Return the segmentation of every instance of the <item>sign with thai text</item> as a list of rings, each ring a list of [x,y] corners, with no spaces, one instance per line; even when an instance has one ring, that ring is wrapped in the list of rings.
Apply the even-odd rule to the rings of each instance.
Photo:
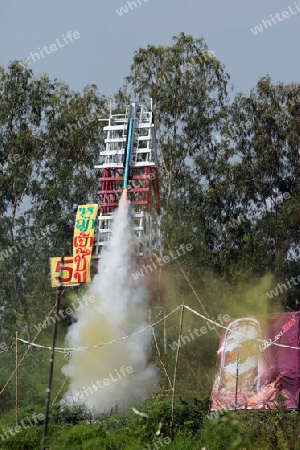
[[[98,204],[90,204],[86,205],[79,205],[76,217],[75,223],[73,243],[73,264],[72,283],[82,283],[91,282],[90,269],[92,251],[94,240],[94,235],[95,223],[98,211]]]
[[[59,280],[60,275],[61,277],[61,285],[78,285],[78,283],[72,282],[73,272],[73,256],[64,257],[63,265],[62,262],[61,257],[50,257],[51,283],[51,287],[57,287],[60,285]]]

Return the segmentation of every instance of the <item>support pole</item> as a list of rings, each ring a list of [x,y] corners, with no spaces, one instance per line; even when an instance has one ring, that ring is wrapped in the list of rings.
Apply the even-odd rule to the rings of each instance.
[[[18,426],[19,425],[18,420],[18,331],[16,331],[16,368],[16,383],[15,387],[16,405],[16,426]]]
[[[183,321],[184,311],[184,304],[183,304],[181,309],[180,322],[180,327],[176,353],[175,364],[173,381],[172,400],[172,416],[170,424],[170,436],[172,439],[173,432],[174,416],[175,402],[176,382],[177,372],[177,368],[179,357],[180,346],[180,342],[182,334]]]
[[[164,383],[165,395],[168,395],[169,386],[168,371],[168,358],[167,337],[167,331],[166,318],[164,317],[163,324],[164,329],[163,330],[163,335],[164,357],[164,364],[165,368],[164,379]],[[164,297],[165,299],[164,282],[164,269],[160,267],[160,277],[161,301],[163,308],[164,315],[165,317],[166,313],[165,304]],[[163,257],[162,246],[161,249],[160,256],[161,258]]]
[[[51,392],[53,373],[54,362],[55,346],[57,335],[57,320],[55,320],[53,326],[52,344],[50,357],[49,361],[50,363],[49,372],[47,393],[46,397],[45,410],[45,414],[43,432],[42,440],[41,445],[41,450],[46,450],[46,440],[47,430],[49,415],[49,411]],[[64,257],[61,257],[60,272],[58,279],[59,283],[57,289],[56,304],[55,317],[59,317],[57,315],[59,312],[60,304],[60,300],[62,292],[62,288],[61,279],[64,261]]]
[[[236,381],[235,398],[235,411],[237,408],[237,401],[238,385],[238,372],[239,356],[239,351],[238,353],[237,359],[236,376]]]

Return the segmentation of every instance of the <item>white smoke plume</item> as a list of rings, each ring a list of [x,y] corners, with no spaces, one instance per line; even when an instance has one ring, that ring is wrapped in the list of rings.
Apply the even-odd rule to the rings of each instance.
[[[135,246],[133,233],[131,228],[128,203],[125,197],[115,214],[112,237],[107,247],[102,250],[98,273],[94,278],[86,295],[96,296],[96,301],[80,309],[77,313],[77,322],[70,326],[66,339],[68,347],[87,347],[100,343],[109,342],[140,330],[148,326],[148,300],[149,294],[144,280],[136,280],[130,275],[136,270],[134,255]],[[140,398],[150,394],[158,380],[158,373],[154,365],[148,363],[152,332],[148,329],[120,342],[80,352],[73,352],[69,363],[62,368],[63,373],[70,378],[69,393],[65,396],[64,401],[71,402],[76,400],[100,412],[108,412],[116,407],[125,408],[133,398]]]

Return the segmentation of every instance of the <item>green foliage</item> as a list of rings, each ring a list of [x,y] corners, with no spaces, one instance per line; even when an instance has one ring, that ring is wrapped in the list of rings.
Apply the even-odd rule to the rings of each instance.
[[[205,416],[209,410],[210,402],[210,398],[208,397],[201,398],[197,397],[193,397],[193,403],[191,404],[186,401],[180,397],[179,401],[176,408],[175,423],[175,429],[177,429],[179,434],[194,436],[198,430],[202,427],[203,421]]]
[[[29,405],[25,407],[18,408],[18,422],[25,421],[26,423],[26,419],[30,419],[34,413],[36,415],[45,413],[44,412],[44,407],[32,405]],[[14,410],[13,410],[1,417],[0,422],[0,426],[1,428],[14,427],[16,426],[16,415]],[[43,421],[39,421],[40,424]]]
[[[163,220],[163,230],[167,245],[174,247],[179,243],[192,243],[197,254],[197,258],[207,262],[207,258],[203,251],[201,243],[205,231],[203,226],[207,218],[203,209],[203,184],[201,180],[208,175],[206,170],[199,174],[195,165],[200,146],[204,142],[208,145],[215,141],[214,135],[223,119],[227,97],[227,88],[228,76],[225,72],[224,67],[215,57],[209,55],[207,46],[203,38],[197,38],[181,33],[173,37],[173,44],[167,47],[148,45],[147,49],[141,48],[135,52],[130,74],[126,79],[126,89],[145,100],[152,99],[160,153],[159,167],[161,184],[161,201],[164,209]],[[210,157],[207,153],[204,160],[207,165]]]
[[[57,437],[53,439],[52,450],[69,449],[80,450],[83,448],[89,448],[89,446],[83,447],[82,444],[87,443],[94,445],[88,442],[91,440],[98,443],[98,449],[104,448],[108,450],[117,450],[117,448],[112,441],[107,435],[102,424],[92,424],[90,425],[64,426],[62,431]]]
[[[220,416],[210,424],[206,425],[206,436],[207,442],[210,442],[210,448],[213,450],[241,450],[247,447],[251,442],[246,435],[245,430],[247,430],[251,422],[247,418],[243,420],[242,417],[233,412],[227,412],[224,416]],[[216,430],[218,430],[217,436],[216,434]]]
[[[64,405],[56,404],[52,405],[50,409],[49,420],[55,424],[77,424],[84,420],[91,421],[94,415],[93,412],[83,405],[71,405],[62,404]]]
[[[273,410],[257,411],[228,411],[210,421],[206,416],[208,412],[208,398],[195,398],[193,402],[188,402],[181,398],[176,402],[175,415],[175,425],[173,429],[172,442],[165,444],[163,448],[178,450],[200,449],[204,448],[211,450],[250,450],[254,448],[260,450],[300,450],[300,430],[299,411],[286,411],[279,396],[277,396],[277,408]],[[140,407],[140,411],[147,414],[149,418],[140,416],[130,411],[125,412],[108,417],[86,420],[86,412],[81,407],[70,409],[58,407],[51,407],[51,412],[47,438],[47,443],[51,450],[81,449],[114,450],[140,450],[144,448],[155,448],[154,444],[159,438],[163,439],[170,436],[171,398],[166,398],[157,395],[145,399],[145,403]],[[23,449],[39,450],[43,427],[33,426],[4,441],[0,441],[0,450],[10,449],[19,450]],[[15,425],[13,412],[1,419],[0,427],[6,428]],[[24,418],[38,412],[34,407],[29,407],[20,411],[20,417]],[[162,422],[162,426],[159,437],[156,432]],[[74,416],[74,423],[69,422]],[[78,422],[80,416],[82,421]]]
[[[42,436],[42,427],[32,426],[31,428],[25,429],[11,437],[0,443],[0,449],[23,450],[30,450],[39,449]]]
[[[299,439],[295,439],[295,436],[300,435],[299,412],[295,411],[286,412],[287,411],[284,405],[284,397],[280,392],[276,394],[277,409],[269,411],[265,413],[265,420],[261,420],[259,415],[252,414],[251,419],[252,434],[256,437],[262,439],[265,441],[270,449],[276,448],[280,448],[284,450],[300,450],[300,444]]]
[[[238,450],[256,448],[262,450],[299,450],[300,446],[299,440],[300,432],[299,411],[287,411],[284,406],[282,394],[277,392],[276,397],[277,408],[273,410],[250,412],[237,412],[229,411],[211,421],[205,421],[204,434],[200,430],[200,435],[205,436],[206,443],[210,443],[210,450]]]

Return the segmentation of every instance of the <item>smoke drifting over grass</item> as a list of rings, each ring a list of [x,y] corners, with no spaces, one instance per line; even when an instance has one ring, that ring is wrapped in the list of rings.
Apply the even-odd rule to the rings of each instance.
[[[96,302],[78,311],[77,316],[78,321],[71,326],[67,335],[67,345],[71,347],[84,347],[112,341],[135,332],[147,326],[149,293],[143,280],[134,280],[130,275],[135,268],[134,250],[135,246],[134,238],[131,227],[128,202],[124,196],[120,203],[120,207],[115,213],[112,237],[107,247],[103,249],[99,263],[99,273],[95,276],[87,293],[96,296]],[[149,355],[152,334],[150,329],[117,343],[85,351],[72,353],[69,363],[63,367],[63,373],[70,378],[69,392],[65,397],[64,401],[70,402],[81,393],[82,402],[101,413],[113,409],[117,404],[119,408],[126,407],[133,398],[140,398],[150,394],[158,380],[157,369],[151,364],[147,363]],[[120,370],[122,366],[133,368],[125,373],[125,376],[120,376]],[[95,382],[109,378],[110,383],[99,383]]]

